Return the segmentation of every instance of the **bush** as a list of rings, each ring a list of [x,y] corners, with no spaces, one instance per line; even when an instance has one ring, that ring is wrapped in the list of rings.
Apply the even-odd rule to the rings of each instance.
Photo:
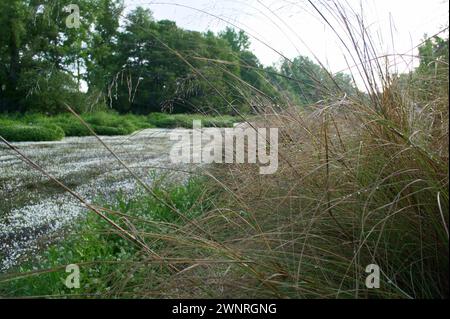
[[[202,120],[202,127],[232,127],[235,119],[231,116],[223,116],[217,117],[207,116],[199,114],[175,114],[155,113],[151,113],[148,117],[150,123],[157,127],[166,128],[174,128],[179,127],[188,128],[192,128],[193,120]]]
[[[6,126],[0,126],[0,135],[4,138],[9,141],[15,142],[22,141],[52,141],[61,140],[64,136],[64,131],[59,127],[55,125],[46,126],[20,125],[10,125]]]
[[[61,114],[51,118],[46,118],[51,122],[57,125],[62,128],[66,136],[87,136],[92,135],[90,131],[86,128],[86,126],[77,119],[71,114]]]
[[[132,114],[121,115],[111,112],[94,112],[96,113],[83,114],[82,117],[93,130],[96,134],[109,136],[116,135],[125,135],[130,134],[138,130],[155,127],[166,128],[175,128],[179,127],[188,128],[192,128],[192,121],[197,119],[202,121],[202,127],[231,127],[234,121],[234,117],[228,116],[214,117],[197,114],[177,114],[153,113],[147,116],[134,115]],[[70,114],[66,113],[50,117],[39,113],[31,113],[27,114],[10,114],[0,118],[0,125],[3,129],[4,137],[12,141],[47,141],[58,140],[66,136],[88,136],[92,135],[90,131],[81,121]]]
[[[205,127],[233,127],[235,120],[233,117],[229,116],[221,116],[223,117],[206,118],[202,121],[202,125]]]
[[[177,126],[177,123],[175,117],[162,113],[153,113],[148,116],[148,118],[150,123],[157,127],[164,128],[173,128]]]
[[[73,108],[78,110],[80,105],[84,103],[84,93],[78,92],[77,82],[72,75],[68,72],[53,69],[53,68],[42,67],[40,68],[33,68],[28,70],[23,73],[18,84],[20,91],[25,92],[31,92],[22,98],[21,104],[26,105],[27,111],[55,114],[66,110],[66,106],[63,102],[68,100],[72,104]],[[35,90],[36,83],[39,83],[39,89]]]
[[[80,122],[76,122],[74,121],[72,122],[56,122],[58,126],[59,126],[63,129],[66,136],[87,136],[92,135],[88,128]]]
[[[121,118],[126,120],[126,121],[132,125],[137,129],[143,129],[156,127],[149,122],[147,117],[145,116],[130,114],[124,114],[126,115],[121,115]]]
[[[126,135],[130,133],[128,130],[122,127],[115,127],[96,125],[92,125],[92,127],[96,134],[101,135],[111,136],[118,135]]]
[[[122,116],[115,113],[97,112],[98,113],[91,114],[84,116],[85,121],[92,126],[97,134],[108,135],[124,135],[132,133],[138,129],[132,122]]]

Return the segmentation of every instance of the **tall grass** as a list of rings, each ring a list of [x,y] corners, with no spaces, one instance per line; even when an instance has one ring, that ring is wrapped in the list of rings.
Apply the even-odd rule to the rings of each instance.
[[[277,127],[282,131],[278,155],[282,160],[278,172],[271,176],[259,176],[256,168],[248,165],[235,165],[215,168],[211,174],[222,194],[214,209],[195,220],[196,228],[189,224],[167,235],[155,233],[146,235],[167,243],[159,252],[167,262],[181,258],[190,261],[176,272],[160,272],[137,288],[142,296],[178,297],[381,298],[448,298],[449,260],[448,241],[448,70],[425,75],[427,85],[419,87],[422,92],[418,97],[415,82],[395,77],[381,62],[361,18],[334,1],[312,6],[332,28],[345,46],[355,64],[354,77],[361,76],[366,92],[347,97],[337,88],[322,88],[330,93],[330,103],[319,103],[302,110],[294,106],[282,111],[266,108],[255,126]],[[377,290],[366,287],[366,267],[371,264],[379,265],[381,272],[381,285]],[[143,267],[153,269],[150,262]],[[432,89],[433,94],[423,94]]]

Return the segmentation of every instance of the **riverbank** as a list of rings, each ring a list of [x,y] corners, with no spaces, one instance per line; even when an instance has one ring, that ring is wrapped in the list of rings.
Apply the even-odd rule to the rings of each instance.
[[[84,123],[71,114],[61,114],[53,116],[48,116],[41,114],[9,114],[11,115],[0,114],[0,136],[7,140],[12,142],[25,141],[58,141],[65,137],[75,137],[89,136],[93,135],[91,131],[86,124],[98,135],[107,136],[127,135],[143,129],[152,128],[192,128],[192,120],[202,120],[202,127],[232,127],[235,120],[232,116],[208,116],[200,114],[180,114],[152,113],[148,115],[140,115],[128,114],[122,115],[111,112],[94,112],[80,115],[85,123]]]

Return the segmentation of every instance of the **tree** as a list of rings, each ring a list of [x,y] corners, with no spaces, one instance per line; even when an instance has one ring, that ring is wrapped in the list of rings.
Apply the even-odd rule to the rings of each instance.
[[[287,92],[294,102],[304,106],[315,102],[332,98],[338,93],[344,92],[348,94],[353,94],[357,91],[352,82],[351,77],[343,73],[338,73],[333,75],[322,67],[314,62],[306,56],[299,56],[290,61],[284,61],[279,68],[280,77],[276,76],[272,78],[278,86]]]
[[[238,31],[237,33],[233,28],[227,27],[226,27],[225,31],[219,33],[219,38],[221,38],[227,41],[231,47],[233,51],[239,52],[240,51],[246,50],[249,48],[250,44],[248,36],[247,36],[243,30]]]
[[[0,74],[0,111],[19,111],[23,109],[17,107],[17,85],[20,75],[20,50],[24,45],[24,39],[26,35],[24,22],[28,12],[26,5],[22,1],[16,0],[10,1],[0,1],[0,27],[2,31],[2,35],[0,38],[0,56],[2,67]]]
[[[325,70],[305,57],[296,57],[292,63],[284,62],[278,69],[264,68],[256,56],[248,49],[250,45],[249,38],[242,30],[238,31],[228,27],[217,35],[212,32],[203,33],[181,29],[172,21],[167,20],[155,21],[150,10],[139,7],[129,13],[125,19],[120,19],[124,9],[123,0],[77,0],[81,15],[79,28],[70,28],[65,25],[68,13],[63,10],[72,0],[11,0],[0,2],[0,25],[2,32],[0,39],[0,111],[32,111],[54,113],[65,111],[65,102],[81,112],[109,106],[120,112],[148,113],[157,111],[184,112],[235,113],[249,110],[256,105],[279,104],[281,92],[286,93],[298,104],[312,103],[325,98],[336,83],[348,90],[352,89],[349,78],[341,73],[331,78]],[[87,85],[87,93],[81,90],[82,83]]]
[[[3,111],[27,111],[32,110],[46,112],[59,112],[66,108],[62,100],[71,97],[70,101],[80,101],[75,107],[81,107],[83,103],[79,97],[83,95],[78,91],[82,77],[81,70],[85,65],[85,61],[89,58],[84,52],[83,46],[87,46],[90,41],[91,28],[95,20],[96,10],[91,10],[100,0],[79,0],[77,3],[82,11],[80,28],[71,29],[66,26],[66,14],[63,9],[73,1],[67,0],[13,0],[0,3],[0,23],[5,35],[0,41],[0,57],[3,69],[0,75],[1,87],[0,106]],[[76,100],[73,96],[78,92]]]
[[[113,107],[123,112],[145,113],[164,110],[174,112],[194,112],[198,111],[213,112],[231,112],[228,102],[236,100],[237,92],[232,82],[237,82],[231,75],[239,76],[238,59],[226,41],[216,36],[212,32],[202,33],[180,29],[173,21],[164,20],[156,22],[152,19],[151,12],[142,8],[137,8],[128,15],[124,32],[120,34],[118,46],[121,69],[116,71],[121,75],[114,80],[114,87],[117,93],[113,102]],[[234,61],[229,65],[216,65],[212,60]]]
[[[86,75],[85,79],[89,87],[89,91],[93,93],[97,91],[102,93],[106,96],[108,92],[108,85],[117,70],[118,57],[119,20],[124,8],[123,0],[100,0],[96,3],[91,4],[92,10],[95,14],[94,32],[91,32],[85,50],[81,50],[86,67]]]

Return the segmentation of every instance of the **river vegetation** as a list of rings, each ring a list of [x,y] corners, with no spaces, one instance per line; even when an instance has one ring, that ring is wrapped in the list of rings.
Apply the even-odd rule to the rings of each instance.
[[[0,135],[9,141],[58,141],[65,137],[78,136],[91,136],[95,134],[99,135],[108,136],[125,135],[138,132],[141,130],[149,128],[192,128],[192,120],[202,120],[202,127],[232,127],[236,118],[229,115],[216,116],[200,114],[194,114],[180,113],[176,114],[158,113],[151,113],[147,115],[124,114],[120,114],[110,111],[98,111],[96,112],[85,113],[81,115],[81,120],[72,115],[67,113],[63,113],[53,116],[48,116],[38,113],[29,113],[21,114],[15,113],[4,116],[0,118]]]
[[[69,134],[64,126],[65,108],[57,99],[22,98],[31,94],[55,94],[80,103],[71,104],[88,125],[82,127],[118,127],[113,120],[118,117],[133,126],[130,131],[153,126],[178,127],[173,116],[155,112],[189,113],[188,120],[196,117],[194,112],[239,121],[251,120],[252,127],[279,127],[279,169],[274,175],[259,175],[257,166],[248,164],[215,164],[190,172],[190,178],[184,183],[140,183],[140,194],[132,198],[117,196],[113,199],[99,198],[87,205],[90,211],[62,241],[55,243],[0,277],[0,296],[136,298],[449,298],[448,94],[448,37],[441,34],[426,38],[419,45],[419,66],[407,74],[395,74],[385,65],[361,16],[338,1],[318,1],[313,7],[342,41],[355,64],[351,75],[333,74],[304,56],[284,61],[277,67],[263,67],[249,50],[246,34],[229,28],[220,34],[191,32],[178,28],[172,21],[155,21],[148,10],[139,8],[129,13],[120,29],[121,1],[101,0],[84,4],[98,7],[86,20],[98,23],[95,28],[84,27],[83,40],[79,42],[71,30],[62,41],[56,31],[61,25],[46,24],[44,31],[54,35],[53,41],[32,45],[39,37],[23,32],[10,38],[15,47],[24,49],[23,54],[15,55],[10,43],[0,44],[18,84],[11,85],[11,73],[3,74],[2,111],[25,112],[48,112],[55,115],[46,125],[61,125],[61,134]],[[37,69],[56,70],[46,79],[63,76],[88,83],[88,92],[42,86],[42,91],[19,85],[27,62]],[[64,284],[65,266],[78,263],[82,272],[80,289],[68,289]],[[13,1],[0,5],[22,15],[15,27],[27,24],[27,1]],[[376,264],[381,270],[380,287],[372,290],[366,286],[367,265]],[[30,115],[7,114],[1,121],[20,121]],[[352,78],[361,77],[364,90],[357,90]],[[112,121],[108,126],[96,121],[103,117]],[[121,115],[104,113],[110,107]],[[104,15],[101,10],[117,13]]]

